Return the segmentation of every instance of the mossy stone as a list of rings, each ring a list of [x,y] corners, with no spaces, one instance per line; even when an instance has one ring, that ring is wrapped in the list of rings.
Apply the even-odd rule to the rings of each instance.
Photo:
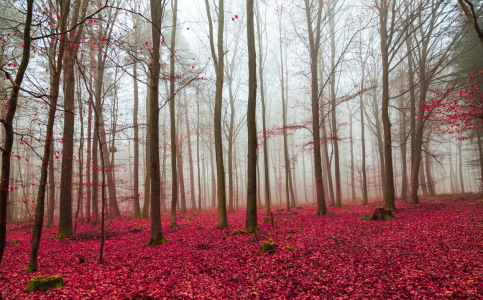
[[[273,253],[276,251],[275,245],[273,243],[269,242],[264,242],[259,249],[259,252],[264,253],[264,252]]]
[[[263,223],[264,224],[271,223],[271,218],[264,218]]]
[[[233,236],[235,235],[242,234],[246,233],[246,231],[242,230],[234,230],[229,234]]]
[[[52,289],[63,288],[64,286],[63,280],[61,276],[59,275],[48,275],[44,276],[40,276],[30,279],[29,283],[27,287],[26,292],[33,291],[46,291]]]

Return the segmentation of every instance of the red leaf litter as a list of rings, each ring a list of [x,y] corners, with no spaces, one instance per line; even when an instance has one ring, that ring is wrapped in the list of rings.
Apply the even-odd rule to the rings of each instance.
[[[39,255],[39,273],[24,274],[29,256],[31,226],[13,224],[9,225],[6,251],[0,272],[0,291],[4,299],[132,299],[146,295],[156,299],[167,298],[186,299],[190,298],[229,299],[237,298],[264,299],[421,299],[483,299],[483,226],[483,201],[475,194],[423,198],[420,205],[397,203],[396,217],[389,221],[360,221],[361,216],[369,215],[383,203],[372,200],[368,207],[355,202],[348,202],[341,208],[329,208],[333,216],[314,216],[317,207],[312,204],[296,210],[299,214],[278,213],[274,208],[274,229],[271,223],[263,224],[265,210],[258,210],[260,233],[231,235],[231,231],[244,228],[245,210],[241,209],[227,217],[231,228],[224,230],[216,229],[216,211],[191,212],[178,218],[179,229],[168,229],[169,215],[163,215],[163,231],[169,243],[156,246],[145,246],[150,234],[149,221],[125,217],[106,222],[105,264],[98,265],[99,239],[99,226],[79,225],[76,239],[54,240],[57,229],[44,229]],[[35,276],[61,274],[66,287],[44,292],[25,292],[29,279]],[[258,253],[259,246],[270,239],[278,246],[274,254]],[[84,264],[78,261],[82,255],[85,259]],[[293,252],[283,246],[293,246]],[[17,238],[20,243],[10,243]],[[189,215],[193,220],[184,220]]]

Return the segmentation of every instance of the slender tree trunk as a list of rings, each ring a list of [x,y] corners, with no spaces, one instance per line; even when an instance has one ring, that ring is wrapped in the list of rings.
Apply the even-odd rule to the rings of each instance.
[[[480,189],[483,193],[483,155],[481,135],[479,130],[476,130],[478,141],[477,139],[478,146],[479,162],[480,172],[480,176],[481,184]],[[451,159],[450,162],[451,164]],[[453,190],[453,186],[452,189]],[[453,191],[451,192],[453,193]]]
[[[214,114],[214,126],[215,148],[217,179],[218,209],[218,223],[217,228],[228,228],[226,205],[225,178],[225,173],[223,157],[222,132],[222,101],[224,74],[224,52],[223,45],[224,23],[224,0],[219,0],[218,11],[218,29],[217,54],[215,51],[213,33],[213,28],[211,15],[208,0],[205,1],[210,31],[210,45],[214,63],[215,64],[216,80],[215,105]]]
[[[462,167],[463,169],[462,160],[462,145],[461,140],[458,141],[459,157],[459,166],[460,188],[461,193],[465,193],[465,189],[463,177],[463,172]]]
[[[263,150],[264,172],[264,188],[266,211],[265,213],[268,217],[271,213],[270,181],[269,171],[268,148],[266,118],[265,94],[264,90],[263,71],[263,63],[264,51],[262,42],[261,25],[261,19],[260,12],[258,8],[258,1],[257,4],[257,28],[259,52],[258,59],[258,72],[260,84],[260,93],[262,109],[262,132]]]
[[[84,137],[83,116],[82,109],[83,109],[80,90],[80,85],[78,85],[79,90],[78,91],[79,114],[80,124],[81,124],[80,131],[80,144],[78,150],[78,172],[79,182],[77,207],[76,211],[75,220],[74,235],[76,234],[77,226],[79,219],[79,211],[81,215],[81,222],[83,222],[82,209],[83,185],[83,157]]]
[[[161,187],[160,168],[159,139],[159,87],[160,67],[161,23],[165,2],[161,1],[151,0],[152,34],[153,47],[152,56],[152,62],[149,69],[151,77],[150,92],[150,107],[151,111],[150,116],[150,124],[152,128],[150,135],[151,145],[151,158],[150,165],[152,178],[151,179],[151,218],[150,222],[151,228],[151,234],[147,245],[152,245],[163,244],[167,242],[163,235],[161,225],[161,211],[160,202],[162,185]]]
[[[387,27],[388,15],[388,4],[381,1],[379,17],[380,15],[380,25],[381,45],[380,45],[382,57],[382,120],[384,132],[384,152],[385,186],[384,195],[385,209],[390,210],[396,210],[395,201],[392,153],[391,124],[389,114],[389,51]]]
[[[202,188],[201,182],[200,169],[200,161],[201,163],[200,157],[200,153],[199,149],[200,141],[199,136],[200,138],[200,118],[199,97],[199,92],[198,90],[196,95],[197,111],[197,136],[196,134],[197,140],[197,164],[198,184],[199,191],[198,196],[198,210],[201,211]]]
[[[170,65],[170,92],[169,99],[170,121],[171,154],[172,186],[172,195],[171,208],[170,227],[173,228],[178,226],[176,219],[176,207],[178,200],[178,179],[176,162],[177,154],[176,144],[177,144],[176,130],[175,109],[175,56],[176,36],[177,14],[177,0],[172,0],[172,7],[173,14],[172,23],[171,42]]]
[[[51,228],[55,227],[54,222],[54,215],[55,191],[54,170],[54,144],[52,141],[50,145],[49,162],[49,192],[48,207],[47,218],[48,216],[46,228]]]
[[[149,88],[151,84],[151,79],[148,74],[148,81],[146,103],[146,126],[145,159],[145,165],[144,192],[145,196],[144,199],[143,214],[144,218],[148,219],[149,213],[149,208],[151,196],[151,170],[150,166],[151,158],[151,148],[150,143],[151,129],[151,125],[150,121],[151,117],[151,108],[150,103],[151,93],[151,89]]]
[[[133,177],[134,185],[133,190],[134,210],[134,214],[136,218],[141,217],[140,205],[139,200],[139,138],[138,115],[139,103],[138,94],[137,71],[137,66],[136,61],[133,65],[134,102],[133,114],[134,139],[134,179]]]
[[[186,125],[187,135],[188,149],[188,153],[190,172],[190,184],[191,206],[191,210],[196,210],[195,188],[194,185],[194,171],[193,166],[191,141],[190,132],[188,113],[188,110],[186,94],[186,89],[184,90],[185,106],[185,113]]]
[[[350,128],[350,156],[351,154],[350,161],[350,169],[351,175],[350,173],[351,179],[351,200],[354,201],[356,200],[355,183],[355,167],[353,147],[353,114],[351,110],[350,113],[350,122],[349,120]]]
[[[401,163],[402,169],[401,198],[401,202],[406,202],[408,197],[407,186],[408,186],[407,181],[407,169],[406,146],[406,127],[407,127],[405,115],[401,113],[399,116],[400,118],[400,129],[399,134],[400,132],[401,148]],[[402,97],[400,97],[400,105],[401,109],[404,105],[404,102]]]
[[[312,20],[311,7],[308,1],[305,4],[309,37],[311,72],[312,77],[311,88],[312,111],[313,131],[312,129],[314,150],[314,162],[317,196],[317,210],[316,215],[325,215],[329,214],[326,206],[322,178],[322,173],[320,143],[320,130],[319,103],[320,95],[319,95],[317,62],[320,43],[320,32],[322,8],[322,1],[318,0],[318,8],[316,25],[316,31],[314,32],[312,28]]]

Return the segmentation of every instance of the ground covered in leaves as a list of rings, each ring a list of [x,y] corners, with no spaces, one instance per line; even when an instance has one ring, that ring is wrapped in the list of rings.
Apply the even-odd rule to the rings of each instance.
[[[274,208],[274,228],[271,223],[262,224],[264,210],[259,210],[259,234],[230,234],[232,230],[244,228],[245,210],[241,209],[227,217],[231,228],[224,230],[216,229],[216,211],[193,212],[179,217],[177,229],[168,229],[169,216],[163,216],[163,230],[169,243],[157,246],[146,246],[150,230],[148,221],[126,217],[107,222],[104,264],[98,265],[99,245],[99,226],[80,225],[75,239],[55,240],[57,229],[45,229],[39,253],[39,273],[24,274],[28,261],[30,242],[30,230],[14,224],[8,226],[8,243],[0,271],[0,292],[5,299],[135,299],[144,295],[154,298],[215,298],[219,299],[246,298],[280,299],[287,298],[330,298],[351,299],[364,298],[371,299],[446,298],[483,299],[483,200],[476,195],[465,194],[421,199],[422,205],[397,204],[396,217],[388,221],[363,221],[359,219],[370,214],[383,203],[372,200],[370,206],[362,206],[358,202],[344,203],[343,208],[328,208],[334,215],[315,217],[316,206],[312,205],[294,210],[299,214],[278,213]],[[43,292],[24,292],[31,277],[57,274],[63,276],[65,288]],[[264,242],[271,242],[276,245],[276,252],[260,254],[258,250]],[[84,263],[80,262],[79,257],[84,257]]]

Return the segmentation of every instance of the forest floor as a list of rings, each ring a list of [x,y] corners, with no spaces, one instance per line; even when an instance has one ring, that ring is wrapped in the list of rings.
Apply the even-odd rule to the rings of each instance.
[[[242,298],[283,299],[287,298],[392,299],[426,298],[445,299],[483,299],[483,199],[474,193],[421,198],[422,205],[411,205],[397,202],[396,217],[388,221],[360,221],[361,216],[370,215],[382,202],[373,199],[367,207],[357,202],[345,202],[342,208],[328,208],[334,215],[321,217],[315,216],[316,206],[312,204],[295,210],[299,214],[278,214],[274,207],[274,224],[262,224],[264,210],[259,210],[259,234],[229,235],[235,229],[243,229],[246,211],[241,209],[227,217],[231,228],[224,230],[216,229],[217,219],[215,210],[188,213],[178,219],[179,229],[168,229],[168,215],[162,217],[163,230],[168,243],[156,246],[145,246],[150,234],[149,221],[127,217],[107,221],[104,264],[98,265],[100,226],[79,225],[76,238],[55,240],[57,229],[44,229],[39,254],[39,272],[25,275],[30,249],[30,230],[14,224],[8,226],[8,241],[0,272],[0,292],[5,299],[132,299],[144,295],[154,298],[208,298],[223,299]],[[57,275],[63,276],[65,287],[44,292],[25,292],[29,280],[36,275]],[[258,253],[261,244],[270,239],[278,246],[274,254]],[[85,259],[84,264],[78,261],[82,255]],[[283,246],[291,246],[295,250],[289,250]],[[184,220],[189,215],[193,220]]]

